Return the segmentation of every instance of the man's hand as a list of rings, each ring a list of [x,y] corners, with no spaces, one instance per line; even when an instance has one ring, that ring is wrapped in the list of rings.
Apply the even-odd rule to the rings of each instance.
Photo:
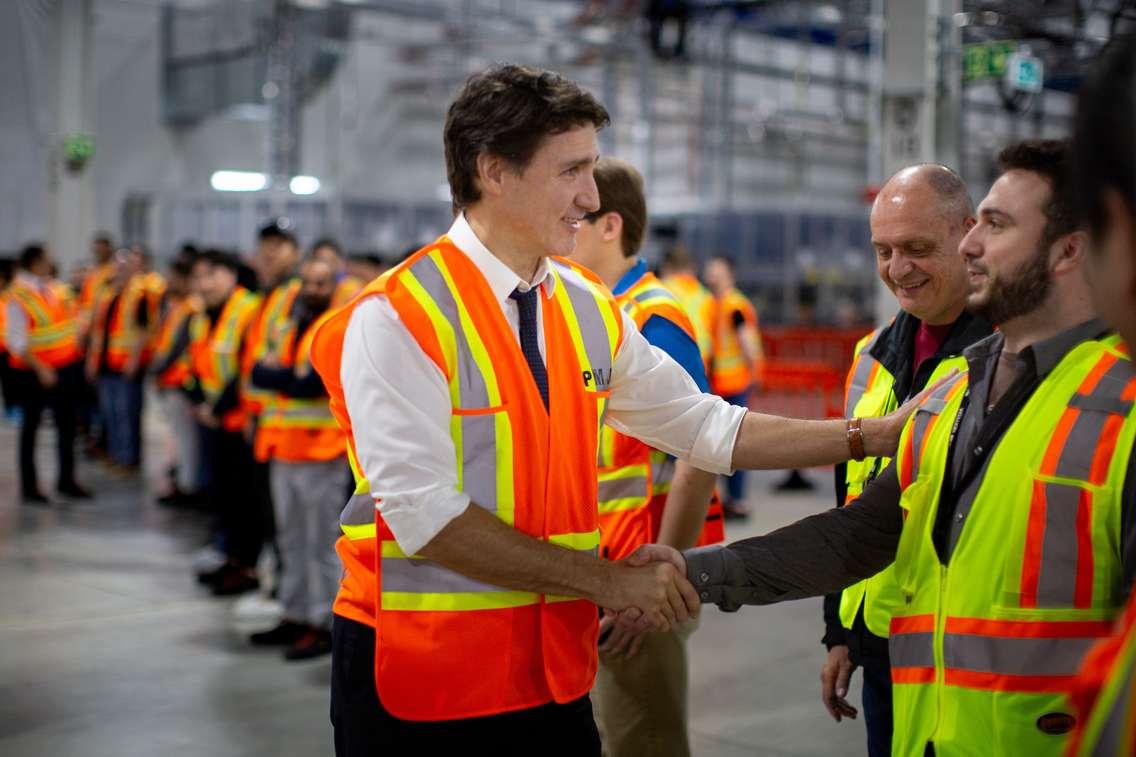
[[[952,380],[960,373],[957,369],[950,372],[940,380],[909,399],[896,410],[885,416],[874,418],[864,418],[862,422],[864,430],[864,445],[867,456],[876,457],[894,457],[899,445],[900,437],[908,419],[928,396],[947,382]]]
[[[195,406],[194,413],[198,423],[207,428],[215,429],[219,427],[219,422],[213,414],[211,408],[206,404],[203,403]]]
[[[855,719],[858,714],[857,709],[850,705],[846,699],[851,674],[854,669],[850,659],[848,645],[836,645],[831,648],[821,671],[822,701],[831,716],[838,723],[845,717]]]
[[[641,633],[650,630],[666,631],[696,614],[700,604],[697,594],[685,576],[685,562],[678,551],[661,545],[643,545],[631,555],[612,566],[615,570],[610,593],[600,604],[607,609],[615,611],[635,610],[620,617],[619,624],[631,633]]]
[[[39,364],[34,367],[37,379],[42,386],[49,389],[55,387],[58,381],[58,377],[56,372],[52,367],[45,364]]]
[[[634,656],[640,648],[647,633],[636,633],[629,624],[621,624],[618,617],[609,610],[605,610],[599,626],[599,652],[611,655],[617,655],[625,654],[629,658]],[[632,610],[626,610],[623,614],[632,612]]]

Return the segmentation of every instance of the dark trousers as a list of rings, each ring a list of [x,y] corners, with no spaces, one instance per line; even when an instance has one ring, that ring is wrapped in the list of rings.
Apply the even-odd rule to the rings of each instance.
[[[890,757],[893,726],[892,691],[891,673],[889,664],[887,660],[867,659],[859,662],[863,672],[862,700],[867,736],[869,757]]]
[[[34,372],[21,370],[15,372],[14,379],[20,387],[17,391],[23,410],[23,417],[20,433],[19,456],[21,487],[23,494],[30,494],[39,490],[39,486],[35,463],[36,438],[44,410],[50,408],[56,425],[59,474],[56,486],[66,488],[74,483],[75,400],[81,389],[83,378],[80,363],[75,363],[56,370],[57,381],[54,387],[45,387],[38,380]]]
[[[486,717],[459,720],[423,722],[400,720],[386,711],[377,697],[374,679],[374,629],[339,616],[333,616],[333,657],[331,695],[331,716],[337,757],[375,757],[381,754],[395,754],[394,749],[410,750],[422,754],[492,754],[504,757],[536,755],[563,755],[567,757],[600,757],[601,747],[588,695],[564,704],[551,703],[533,708]]]
[[[213,449],[211,495],[212,504],[217,512],[227,555],[232,562],[247,568],[255,567],[262,547],[269,534],[270,522],[266,523],[268,484],[261,478],[265,467],[255,461],[251,448],[241,432],[218,430],[213,437]]]
[[[132,378],[118,372],[106,372],[98,378],[98,386],[101,410],[106,429],[108,455],[113,461],[123,466],[135,466],[140,463],[141,447],[141,420],[143,405],[143,385],[141,377]]]

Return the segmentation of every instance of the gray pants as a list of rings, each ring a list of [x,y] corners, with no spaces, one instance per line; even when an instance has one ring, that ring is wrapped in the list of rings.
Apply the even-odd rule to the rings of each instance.
[[[177,487],[181,492],[190,493],[197,492],[201,487],[199,480],[199,452],[200,434],[195,417],[191,400],[179,390],[161,390],[160,399],[174,443],[176,478]]]
[[[333,547],[339,533],[339,518],[347,491],[349,469],[345,457],[329,461],[296,463],[273,460],[271,466],[271,488],[276,521],[276,539],[283,564],[280,591],[284,619],[329,630],[331,626],[331,608],[343,570]]]

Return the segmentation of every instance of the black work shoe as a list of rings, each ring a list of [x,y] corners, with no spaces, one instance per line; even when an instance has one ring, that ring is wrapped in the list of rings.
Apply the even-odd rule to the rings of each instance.
[[[297,642],[309,630],[307,625],[284,619],[280,624],[270,630],[254,633],[249,636],[249,642],[255,646],[272,646],[291,645]]]
[[[22,492],[22,503],[34,506],[47,506],[50,502],[47,497],[37,490],[35,490]]]
[[[258,590],[260,586],[258,578],[240,569],[231,567],[221,575],[217,582],[212,585],[212,595],[217,596],[232,596]]]
[[[71,499],[88,500],[93,498],[93,494],[73,481],[67,484],[61,485],[57,488],[58,494]]]
[[[803,476],[799,470],[794,469],[790,473],[787,478],[775,486],[775,490],[780,492],[799,491],[811,491],[816,487],[807,479]]]
[[[330,632],[322,629],[309,628],[305,634],[288,648],[284,654],[284,659],[288,661],[298,661],[311,659],[331,653],[332,649],[332,638]]]
[[[723,502],[722,505],[723,516],[726,521],[743,521],[749,518],[749,512],[745,508],[739,507],[732,503]]]

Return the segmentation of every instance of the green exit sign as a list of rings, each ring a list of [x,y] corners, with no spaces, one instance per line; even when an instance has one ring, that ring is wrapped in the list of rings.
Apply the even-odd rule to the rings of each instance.
[[[84,134],[74,134],[64,136],[63,141],[63,145],[65,157],[69,162],[84,162],[88,160],[93,156],[95,149],[95,142],[93,136]]]
[[[1014,41],[998,41],[965,45],[963,63],[963,82],[971,82],[1002,78],[1005,74],[1010,57],[1018,51],[1020,45]]]

